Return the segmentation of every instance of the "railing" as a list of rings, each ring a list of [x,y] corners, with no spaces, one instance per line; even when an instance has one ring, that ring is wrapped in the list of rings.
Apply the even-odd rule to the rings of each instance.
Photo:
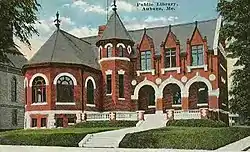
[[[137,120],[137,113],[133,112],[120,112],[116,113],[116,120],[129,120],[130,121]]]
[[[87,116],[86,121],[101,121],[110,120],[111,116],[114,115],[114,114],[110,114],[109,112],[103,112],[101,113],[87,113],[86,116],[86,118]],[[137,120],[137,113],[135,112],[116,112],[118,113],[113,112],[115,113],[116,117],[116,120],[128,120],[130,121]]]
[[[98,121],[109,120],[109,113],[105,113],[107,112],[103,113],[87,113],[86,117],[87,115],[87,119],[85,120],[90,121]]]
[[[174,118],[175,120],[182,119],[201,119],[201,115],[199,109],[194,109],[196,110],[190,110],[186,111],[180,110],[174,110]]]

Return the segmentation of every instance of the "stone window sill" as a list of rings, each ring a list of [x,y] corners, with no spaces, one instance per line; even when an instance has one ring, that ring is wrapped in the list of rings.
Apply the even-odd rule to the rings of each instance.
[[[182,107],[182,105],[180,104],[176,104],[172,105],[172,107]]]
[[[192,69],[199,69],[203,68],[205,70],[203,71],[208,71],[208,65],[206,64],[204,65],[191,66],[187,66],[187,71],[190,72],[191,72]]]
[[[157,106],[148,106],[148,108],[155,108]]]
[[[155,69],[151,69],[153,70],[146,70],[140,71],[136,71],[137,75],[138,76],[139,76],[144,73],[152,73],[150,74],[155,75]]]
[[[91,107],[95,107],[95,104],[86,104],[86,106]]]
[[[47,102],[43,102],[45,103],[34,103],[30,104],[33,106],[40,105],[47,105]]]
[[[208,106],[208,103],[199,103],[201,104],[197,104],[197,106]]]
[[[106,96],[112,96],[112,92],[111,94],[106,94]]]
[[[125,98],[118,98],[118,100],[125,100]]]
[[[162,68],[161,70],[161,74],[165,74],[165,72],[170,71],[177,71],[177,73],[180,73],[180,69],[181,71],[180,67],[172,67],[170,68]]]
[[[75,105],[75,102],[64,102],[66,103],[62,102],[56,102],[56,105]]]

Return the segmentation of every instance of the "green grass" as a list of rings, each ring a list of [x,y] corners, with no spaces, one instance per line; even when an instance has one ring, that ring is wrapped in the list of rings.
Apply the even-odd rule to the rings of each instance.
[[[227,126],[224,122],[220,121],[218,121],[207,119],[187,119],[185,120],[169,120],[166,125],[167,126],[172,126],[189,127],[211,127],[215,128],[220,127],[227,127]]]
[[[56,129],[52,129],[26,130],[18,130],[12,131],[0,132],[0,143],[3,145],[24,145],[45,146],[60,146],[73,147],[77,147],[79,142],[89,133],[93,133],[118,129],[120,129],[116,127],[106,127],[102,128],[70,128]]]
[[[120,143],[119,147],[124,148],[164,148],[185,149],[196,149],[213,150],[231,143],[248,136],[250,136],[250,128],[223,127],[222,128],[200,127],[164,127],[164,128],[136,133],[131,134],[127,134]]]

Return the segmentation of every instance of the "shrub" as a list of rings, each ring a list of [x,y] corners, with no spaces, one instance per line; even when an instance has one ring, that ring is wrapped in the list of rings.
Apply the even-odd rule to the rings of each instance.
[[[227,127],[227,126],[224,122],[220,121],[216,121],[208,119],[188,119],[186,120],[169,120],[166,125],[167,126],[174,126],[191,127],[216,127],[214,128],[221,127]]]
[[[102,127],[135,127],[137,122],[139,121],[89,121],[85,122],[82,122],[77,124],[71,127],[78,128],[87,128]]]
[[[153,148],[186,149],[195,149],[214,150],[218,148],[226,145],[241,139],[250,135],[250,128],[246,128],[226,127],[220,128],[198,127],[163,127],[165,128],[156,129],[137,133],[127,134],[120,143],[119,146],[121,148]]]

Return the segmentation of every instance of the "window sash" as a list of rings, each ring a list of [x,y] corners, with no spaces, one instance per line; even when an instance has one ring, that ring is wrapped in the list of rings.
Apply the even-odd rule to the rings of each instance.
[[[204,52],[203,45],[199,45],[195,46],[192,46],[192,52],[191,50],[192,54],[192,66],[203,65],[204,63]]]
[[[91,80],[88,80],[87,85],[87,103],[90,104],[94,104],[94,88],[93,84]]]
[[[69,85],[57,84],[57,102],[74,102],[74,87],[73,85]]]
[[[167,48],[165,51],[165,68],[177,67],[176,66],[176,49],[174,48]]]
[[[45,118],[41,118],[41,127],[46,127],[47,125],[47,119]]]
[[[120,45],[118,49],[119,53],[119,57],[123,57],[124,55],[124,48],[121,46]]]
[[[141,70],[151,70],[151,51],[144,51],[142,52],[141,53]]]
[[[37,119],[36,118],[32,118],[32,125],[31,123],[32,127],[37,127]]]
[[[33,86],[32,89],[32,103],[41,103],[46,102],[46,90],[45,86]]]
[[[124,75],[121,75],[120,73],[119,78],[119,98],[124,98]]]
[[[13,126],[17,126],[18,122],[17,121],[17,109],[13,109],[12,112],[12,124]]]
[[[108,46],[106,50],[107,52],[107,57],[112,57],[112,47],[110,46]]]
[[[107,75],[106,77],[107,83],[107,94],[111,94],[112,92],[112,88],[111,79],[111,75]]]

